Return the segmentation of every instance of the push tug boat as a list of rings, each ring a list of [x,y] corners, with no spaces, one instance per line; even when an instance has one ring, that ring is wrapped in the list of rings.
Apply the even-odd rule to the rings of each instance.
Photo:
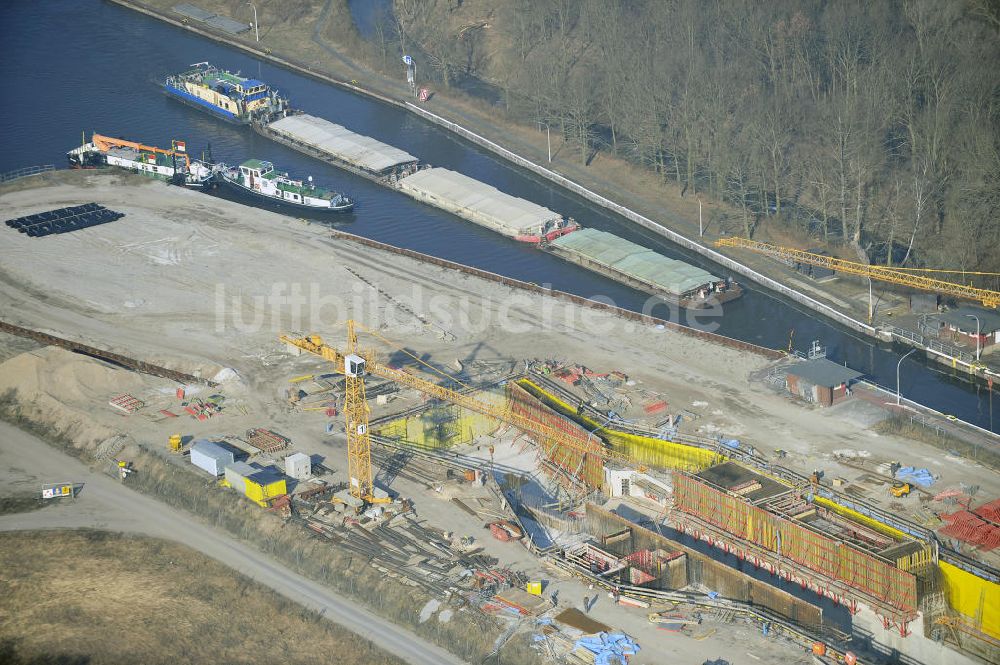
[[[237,124],[249,124],[255,120],[266,122],[282,116],[288,111],[289,102],[261,81],[243,77],[202,62],[192,65],[188,71],[168,76],[163,83],[164,90],[167,94],[183,102]]]
[[[239,167],[227,167],[221,164],[218,168],[218,175],[224,185],[241,193],[267,201],[276,206],[321,212],[349,212],[355,203],[345,195],[314,185],[310,176],[307,182],[290,178],[287,173],[281,173],[275,170],[274,165],[268,161],[252,159],[242,163]]]

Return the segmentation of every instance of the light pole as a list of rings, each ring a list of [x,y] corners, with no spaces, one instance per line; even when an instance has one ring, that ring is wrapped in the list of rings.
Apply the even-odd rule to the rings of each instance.
[[[896,374],[897,382],[897,406],[900,405],[900,368],[903,361],[907,357],[913,353],[917,350],[916,348],[912,349],[901,358],[897,364],[897,370]]]
[[[698,200],[699,212],[699,237],[703,237],[703,227],[702,206],[702,202],[699,196]]]
[[[981,326],[979,317],[975,315],[971,314],[965,314],[966,317],[975,319],[977,324],[976,335],[976,357],[977,363],[980,359],[980,334]]]
[[[869,287],[869,297],[868,320],[868,324],[871,325],[873,320],[874,313],[873,298],[873,292],[872,281],[871,277],[868,277]]]
[[[255,31],[256,40],[259,44],[259,29],[257,16],[257,12],[255,4],[250,0],[246,3],[251,6],[253,10],[254,17],[254,21],[253,23]]]
[[[539,120],[535,123],[539,125],[539,132],[543,123],[546,128],[547,141],[548,155],[548,162],[551,163],[552,159],[551,145],[550,134],[550,126],[548,121],[543,121]]]

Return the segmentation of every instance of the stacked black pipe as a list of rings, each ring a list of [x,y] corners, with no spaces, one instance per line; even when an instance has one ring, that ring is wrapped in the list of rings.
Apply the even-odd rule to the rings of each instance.
[[[31,237],[41,237],[54,234],[66,233],[103,224],[114,221],[124,216],[124,214],[106,208],[96,203],[88,203],[82,205],[67,207],[26,216],[5,221],[7,226]]]

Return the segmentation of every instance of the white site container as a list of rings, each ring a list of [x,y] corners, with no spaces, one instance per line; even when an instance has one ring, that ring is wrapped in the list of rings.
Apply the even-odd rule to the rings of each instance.
[[[311,459],[309,455],[299,452],[288,456],[284,459],[286,475],[292,478],[300,480],[308,480],[311,476]]]
[[[216,477],[222,475],[227,464],[232,464],[234,460],[233,452],[216,443],[206,440],[198,440],[192,447],[190,453],[191,463]]]

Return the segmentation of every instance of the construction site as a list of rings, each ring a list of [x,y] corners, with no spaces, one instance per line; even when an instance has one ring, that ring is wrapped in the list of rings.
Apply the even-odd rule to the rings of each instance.
[[[154,183],[103,174],[63,174],[0,191],[0,216],[11,219],[90,202],[121,214],[108,224],[38,238],[3,227],[4,260],[0,276],[0,388],[5,416],[59,433],[89,462],[142,492],[153,492],[151,476],[171,478],[172,505],[236,506],[261,517],[259,540],[277,560],[306,543],[335,552],[350,566],[326,572],[349,579],[364,567],[415,603],[414,630],[466,620],[492,639],[482,662],[504,662],[505,649],[522,648],[540,663],[783,663],[1000,663],[1000,484],[995,467],[874,428],[892,415],[888,399],[836,374],[825,387],[822,372],[800,369],[811,362],[777,351],[474,274],[313,224]],[[826,394],[824,401],[801,398],[806,378]]]

